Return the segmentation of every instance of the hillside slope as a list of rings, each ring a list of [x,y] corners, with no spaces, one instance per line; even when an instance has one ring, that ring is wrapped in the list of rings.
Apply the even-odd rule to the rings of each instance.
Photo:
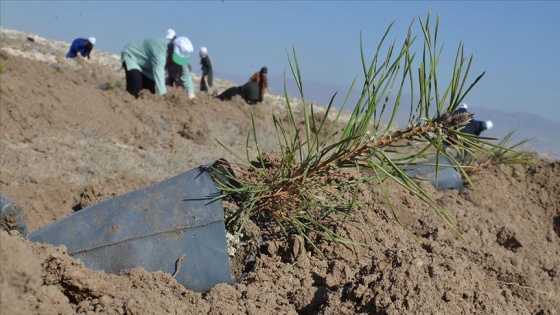
[[[394,207],[403,222],[423,243],[418,245],[392,218],[379,186],[361,185],[357,199],[365,205],[352,220],[336,218],[333,228],[344,236],[373,245],[368,247],[337,247],[325,241],[319,245],[329,260],[310,254],[293,266],[294,254],[299,243],[297,239],[279,239],[263,232],[264,242],[253,269],[234,285],[219,284],[206,294],[186,290],[169,274],[135,268],[116,275],[88,269],[79,261],[68,256],[65,248],[30,242],[16,233],[0,232],[0,309],[7,314],[137,313],[228,314],[555,314],[560,307],[560,163],[540,159],[535,165],[499,166],[485,169],[473,176],[475,187],[468,186],[463,193],[452,191],[439,192],[428,185],[425,189],[456,221],[464,238],[456,237],[432,210],[395,184],[387,184]],[[66,217],[77,209],[143,187],[220,158],[235,159],[230,153],[217,143],[217,139],[241,154],[254,116],[261,147],[274,149],[276,141],[271,112],[283,115],[282,98],[268,94],[264,104],[249,106],[239,99],[224,103],[208,95],[199,95],[191,103],[182,90],[173,90],[164,96],[145,94],[136,100],[122,90],[101,88],[123,79],[116,56],[96,51],[92,65],[62,58],[68,44],[2,29],[1,53],[6,71],[0,75],[0,191],[23,208],[30,232]],[[229,82],[218,80],[218,89],[226,87]]]

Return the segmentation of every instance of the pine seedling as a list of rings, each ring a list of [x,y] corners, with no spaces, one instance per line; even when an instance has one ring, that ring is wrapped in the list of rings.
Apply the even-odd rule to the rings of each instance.
[[[453,161],[454,165],[470,183],[469,174],[474,168],[461,163],[445,149],[450,145],[456,149],[467,151],[475,159],[482,155],[496,163],[516,163],[526,161],[513,147],[506,147],[504,143],[494,144],[483,138],[462,134],[459,129],[472,119],[472,114],[451,115],[464,98],[483,77],[484,72],[469,83],[469,72],[473,58],[465,56],[463,44],[458,46],[450,81],[443,90],[437,71],[443,48],[437,45],[439,16],[432,31],[429,12],[425,21],[419,18],[423,42],[420,65],[415,68],[416,54],[412,49],[417,37],[412,35],[414,22],[410,25],[407,35],[400,45],[395,41],[387,44],[387,38],[393,24],[388,27],[379,43],[371,62],[367,62],[361,38],[360,49],[364,79],[359,100],[352,110],[349,119],[342,123],[341,114],[357,81],[354,81],[339,111],[335,111],[333,106],[336,94],[331,98],[324,115],[317,115],[313,106],[306,104],[300,68],[295,49],[288,56],[291,71],[297,85],[303,105],[302,117],[297,117],[285,89],[287,116],[283,119],[274,115],[279,152],[264,152],[260,149],[255,122],[246,144],[246,156],[242,157],[230,150],[241,162],[235,175],[231,171],[224,175],[231,180],[220,182],[223,195],[239,201],[239,209],[226,218],[226,224],[240,232],[249,218],[258,222],[274,222],[285,234],[297,234],[306,244],[301,249],[311,249],[321,254],[316,241],[321,238],[340,244],[359,244],[341,236],[334,231],[330,215],[334,213],[349,217],[363,206],[356,199],[361,184],[368,182],[377,182],[385,194],[385,201],[392,208],[391,200],[384,183],[388,180],[394,181],[431,207],[459,237],[459,231],[452,219],[404,169],[413,165],[421,165],[428,154],[436,154],[436,178],[440,161]],[[405,128],[395,129],[393,123],[406,90],[411,96],[408,124]],[[257,150],[256,159],[249,156],[250,139]],[[383,115],[389,115],[389,123],[381,123]],[[341,197],[340,190],[354,192]],[[401,143],[418,143],[420,148],[407,145]],[[400,223],[397,214],[392,210],[393,217]],[[374,175],[363,176],[365,170]],[[297,123],[298,118],[303,120],[303,126]]]

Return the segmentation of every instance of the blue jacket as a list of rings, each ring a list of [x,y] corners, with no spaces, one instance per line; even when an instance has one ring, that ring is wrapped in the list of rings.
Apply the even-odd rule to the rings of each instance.
[[[88,43],[87,39],[83,38],[78,38],[73,41],[69,50],[66,56],[66,58],[73,58],[77,57],[78,52],[79,53],[84,57],[90,58],[90,54],[93,47],[92,45],[88,47],[87,43]]]
[[[472,119],[469,123],[465,125],[461,132],[478,136],[485,130],[485,122],[483,121],[476,120]]]
[[[155,81],[158,94],[161,95],[166,94],[165,73],[165,67],[167,60],[167,48],[170,40],[165,38],[152,38],[150,39],[137,40],[126,45],[123,50],[121,56],[121,60],[126,63],[127,70],[135,69],[140,71],[147,77]],[[194,85],[192,79],[191,73],[188,68],[188,64],[183,66],[181,79],[188,93],[194,94]]]

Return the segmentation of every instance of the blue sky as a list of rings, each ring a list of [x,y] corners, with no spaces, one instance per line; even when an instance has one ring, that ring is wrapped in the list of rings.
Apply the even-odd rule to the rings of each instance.
[[[412,20],[420,16],[424,19],[430,7],[433,17],[440,15],[439,41],[445,44],[440,70],[444,77],[452,67],[457,47],[462,41],[467,55],[473,55],[472,78],[486,70],[486,75],[465,100],[470,106],[509,111],[529,112],[560,123],[560,60],[557,56],[560,51],[560,1],[297,1],[39,1],[11,1],[1,0],[1,27],[20,30],[48,38],[70,42],[77,37],[96,36],[97,42],[96,49],[117,53],[131,40],[163,36],[168,28],[174,28],[179,35],[190,37],[197,51],[202,45],[208,47],[215,71],[219,73],[248,76],[265,64],[272,75],[290,71],[286,51],[295,47],[304,79],[334,84],[348,85],[356,78],[362,78],[359,44],[360,32],[363,36],[366,55],[370,56],[389,24],[395,20],[389,39],[403,39]],[[198,57],[195,53],[192,64],[199,73]],[[421,36],[417,24],[414,32]]]

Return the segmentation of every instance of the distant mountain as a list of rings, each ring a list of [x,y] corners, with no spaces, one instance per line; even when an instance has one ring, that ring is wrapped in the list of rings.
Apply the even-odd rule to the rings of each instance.
[[[491,120],[494,124],[494,128],[484,133],[485,136],[501,138],[506,135],[508,131],[514,130],[512,141],[517,142],[524,139],[532,139],[527,145],[529,150],[544,154],[548,154],[557,159],[560,158],[560,123],[554,122],[540,116],[529,113],[521,112],[506,112],[483,108],[469,108],[475,115],[475,119],[484,120]]]

